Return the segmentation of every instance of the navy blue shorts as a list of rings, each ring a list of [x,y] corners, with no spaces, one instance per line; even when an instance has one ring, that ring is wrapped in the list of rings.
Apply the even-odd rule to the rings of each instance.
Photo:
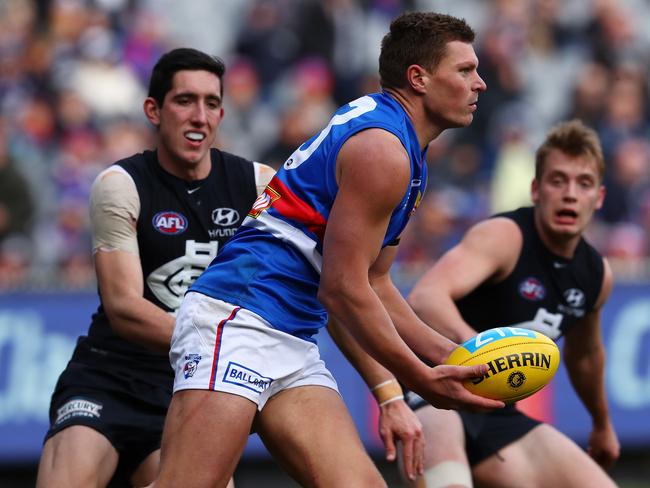
[[[45,441],[67,427],[81,425],[92,428],[106,437],[119,454],[119,462],[115,477],[127,481],[134,471],[149,454],[159,449],[167,409],[171,400],[171,390],[173,378],[171,372],[164,386],[161,381],[148,382],[144,381],[131,371],[107,367],[105,363],[99,367],[85,363],[77,362],[73,359],[61,375],[52,396],[49,413],[50,427],[45,437]],[[122,484],[113,482],[110,486],[122,486]]]

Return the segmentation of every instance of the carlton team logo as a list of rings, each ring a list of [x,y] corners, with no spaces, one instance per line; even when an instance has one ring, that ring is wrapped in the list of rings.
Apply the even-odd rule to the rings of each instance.
[[[188,226],[188,221],[185,216],[177,212],[169,211],[158,212],[153,218],[152,223],[156,230],[163,234],[170,235],[176,235],[184,232]]]
[[[511,373],[508,377],[507,382],[508,386],[516,390],[522,386],[526,381],[526,375],[522,372],[517,370]]]
[[[572,288],[565,291],[563,295],[567,303],[572,307],[577,308],[582,307],[585,303],[585,295],[583,291],[576,288]]]
[[[540,301],[545,298],[546,292],[544,287],[540,281],[536,278],[532,277],[527,277],[519,286],[519,292],[522,297],[528,300],[535,301]]]

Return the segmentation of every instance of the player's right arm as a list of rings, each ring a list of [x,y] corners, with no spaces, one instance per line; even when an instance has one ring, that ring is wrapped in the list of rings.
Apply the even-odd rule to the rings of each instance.
[[[116,333],[126,339],[159,352],[168,352],[174,324],[173,316],[143,297],[144,290],[143,275],[138,248],[136,225],[140,209],[138,192],[131,177],[123,171],[113,167],[98,176],[91,190],[90,211],[93,240],[93,252],[98,283],[103,305],[111,326]]]
[[[462,317],[454,302],[464,297],[486,281],[499,281],[511,273],[519,257],[523,239],[521,232],[515,222],[507,218],[491,218],[478,223],[468,230],[461,242],[442,256],[431,269],[426,272],[413,288],[408,297],[408,302],[423,321],[443,335],[460,344],[477,333]]]
[[[571,382],[577,394],[589,412],[592,420],[592,429],[589,438],[588,452],[605,470],[612,467],[620,455],[620,444],[609,414],[605,383],[605,350],[601,333],[601,311],[613,288],[613,274],[608,261],[604,259],[604,275],[600,293],[593,310],[585,315],[580,322],[566,331],[563,350],[564,362]]]
[[[348,139],[341,149],[337,159],[337,180],[339,188],[329,216],[324,238],[321,280],[318,297],[330,314],[340,321],[366,351],[410,388],[441,408],[481,407],[496,408],[503,404],[471,394],[462,384],[463,380],[483,374],[486,365],[465,368],[450,366],[430,368],[418,358],[399,335],[389,313],[369,282],[369,271],[380,255],[383,241],[393,210],[400,202],[410,181],[410,166],[407,153],[398,139],[388,132],[378,129],[368,129]],[[431,345],[431,349],[440,350],[440,343],[450,342],[421,324],[414,315],[414,326],[420,328],[422,341]],[[412,314],[402,297],[403,306]]]

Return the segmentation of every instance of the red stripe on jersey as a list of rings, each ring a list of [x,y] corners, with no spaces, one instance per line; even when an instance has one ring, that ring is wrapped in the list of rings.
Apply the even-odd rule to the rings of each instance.
[[[274,176],[268,186],[275,190],[280,195],[279,199],[273,201],[272,206],[283,216],[298,222],[304,225],[322,241],[324,234],[327,221],[323,216],[306,202],[293,193],[277,176]]]
[[[215,346],[213,356],[213,366],[209,384],[209,389],[214,389],[215,381],[219,358],[222,336],[224,327],[226,323],[234,318],[241,307],[235,307],[232,311],[229,317],[223,320],[218,324],[216,337],[215,342]]]

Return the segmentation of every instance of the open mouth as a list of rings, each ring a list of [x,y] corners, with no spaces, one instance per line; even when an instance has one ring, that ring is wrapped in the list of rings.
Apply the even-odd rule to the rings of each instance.
[[[184,134],[185,138],[194,143],[200,143],[204,140],[206,136],[203,133],[195,131],[189,131]]]
[[[575,222],[578,218],[578,214],[576,211],[569,209],[562,209],[556,213],[556,217],[559,223],[566,224],[571,224]]]

